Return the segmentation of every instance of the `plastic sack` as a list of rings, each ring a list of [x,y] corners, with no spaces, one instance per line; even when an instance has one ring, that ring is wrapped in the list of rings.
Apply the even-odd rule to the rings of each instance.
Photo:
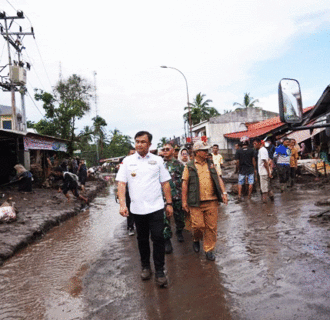
[[[8,222],[16,220],[16,215],[15,210],[8,202],[4,202],[0,207],[0,222]]]

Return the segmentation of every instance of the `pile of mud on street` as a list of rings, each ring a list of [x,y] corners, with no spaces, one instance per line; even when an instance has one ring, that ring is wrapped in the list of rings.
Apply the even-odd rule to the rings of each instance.
[[[4,205],[8,204],[16,211],[16,220],[0,223],[0,266],[7,259],[20,249],[37,239],[54,226],[65,220],[66,220],[84,210],[85,205],[71,194],[71,201],[69,202],[63,194],[58,192],[58,189],[52,188],[34,188],[32,192],[21,192],[17,191],[17,187],[9,187],[0,189],[0,205]],[[85,190],[83,194],[91,200],[108,184],[103,179],[96,179],[87,182]]]

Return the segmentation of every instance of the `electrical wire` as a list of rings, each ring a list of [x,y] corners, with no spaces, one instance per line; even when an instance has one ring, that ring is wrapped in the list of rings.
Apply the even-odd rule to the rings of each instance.
[[[28,95],[36,108],[42,116],[44,119],[45,117],[40,110],[31,96],[28,90],[26,91],[28,94]]]
[[[6,42],[5,42],[1,53],[0,60],[0,64],[3,56],[3,54],[6,44]]]
[[[17,13],[17,9],[7,0],[6,1]],[[13,22],[18,25],[20,25],[14,20]]]
[[[45,72],[50,85],[52,88],[52,85],[47,71],[43,60],[42,58],[38,44],[34,36],[35,43],[40,57],[40,58]],[[32,23],[28,16],[25,13],[24,15],[28,20],[30,24],[31,28],[32,27]],[[15,7],[7,0],[5,1],[16,11],[17,11]]]
[[[32,66],[34,65],[32,63],[31,67],[32,68],[40,83],[43,90],[45,91],[45,87],[42,82],[37,72],[36,73],[36,69]],[[25,50],[26,56],[27,54],[28,59],[30,62],[33,61],[34,61],[33,59],[32,61],[27,52],[27,50]],[[33,63],[35,62],[31,62]]]
[[[43,66],[48,80],[51,87],[52,87],[52,85],[46,69],[45,65],[40,52],[36,39],[34,39],[35,41],[36,46],[41,60]]]
[[[17,11],[15,7],[7,0],[5,1],[16,11]]]

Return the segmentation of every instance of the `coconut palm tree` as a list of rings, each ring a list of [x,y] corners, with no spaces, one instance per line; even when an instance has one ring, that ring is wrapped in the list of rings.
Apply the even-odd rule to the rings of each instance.
[[[107,126],[105,119],[97,115],[97,116],[91,119],[95,122],[93,122],[93,132],[95,140],[96,138],[96,143],[98,143],[98,145],[100,152],[100,156],[102,156],[104,146],[107,141],[107,136],[105,131],[105,127]]]
[[[213,101],[209,99],[203,101],[206,95],[200,93],[196,95],[196,96],[193,103],[192,103],[190,107],[191,117],[192,124],[195,125],[202,121],[208,120],[212,117],[219,115],[219,112],[213,107],[209,107],[209,103]],[[189,122],[189,114],[187,111],[184,115],[185,122]],[[185,110],[189,109],[185,106]]]
[[[245,93],[243,101],[243,104],[236,102],[233,103],[233,106],[235,106],[237,105],[241,107],[242,108],[255,107],[255,104],[259,102],[259,100],[258,99],[252,100],[255,98],[251,97],[250,98],[250,93]]]
[[[165,137],[163,137],[159,140],[161,141],[157,144],[157,148],[161,148],[170,140]]]

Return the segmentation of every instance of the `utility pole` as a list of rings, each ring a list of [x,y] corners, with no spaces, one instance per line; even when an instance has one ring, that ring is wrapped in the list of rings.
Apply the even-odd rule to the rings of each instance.
[[[15,19],[25,19],[24,15],[22,11],[17,11],[17,16],[7,16],[5,12],[1,11],[0,14],[0,20],[4,20],[4,27],[1,23],[0,26],[1,34],[7,42],[8,52],[8,64],[0,68],[0,72],[4,70],[8,65],[9,69],[9,79],[5,76],[0,78],[0,85],[3,91],[11,91],[12,123],[12,130],[18,130],[16,110],[15,92],[18,91],[21,93],[22,109],[22,115],[23,131],[26,131],[26,117],[24,99],[26,90],[25,86],[26,82],[26,70],[24,64],[28,70],[30,69],[30,64],[21,61],[21,56],[22,50],[26,48],[22,45],[22,41],[25,35],[32,35],[34,38],[34,31],[31,26],[31,32],[22,32],[22,27],[19,26],[19,32],[11,32],[10,30]],[[10,52],[11,45],[14,48],[18,57],[18,61],[13,61]],[[16,35],[16,39],[12,38]]]
[[[96,71],[93,72],[94,78],[94,94],[95,110],[95,116],[97,119],[98,113],[97,96],[97,92],[96,79],[96,75],[97,75]],[[100,140],[96,139],[96,148],[97,166],[99,163],[99,154],[98,145],[99,141]]]

